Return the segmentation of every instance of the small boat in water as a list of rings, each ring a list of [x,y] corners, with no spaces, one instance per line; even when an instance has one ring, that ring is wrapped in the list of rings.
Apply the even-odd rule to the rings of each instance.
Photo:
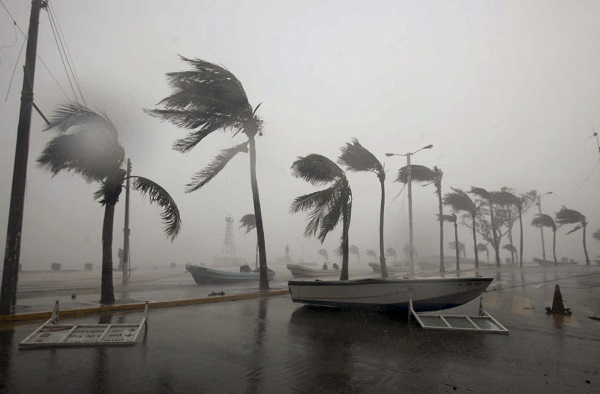
[[[232,272],[219,270],[203,267],[196,265],[186,264],[186,269],[192,276],[197,284],[214,284],[252,282],[258,282],[260,278],[260,274],[258,270],[246,272]],[[275,272],[269,269],[268,274],[269,282],[273,279]]]
[[[322,269],[312,268],[297,264],[287,264],[286,266],[288,270],[292,273],[293,277],[307,278],[308,277],[331,277],[340,276],[340,271],[333,269]]]
[[[365,279],[337,281],[289,281],[288,285],[293,302],[353,309],[366,309],[388,311],[408,309],[409,302],[411,298],[415,311],[431,311],[447,309],[462,305],[474,299],[483,293],[494,279],[489,277],[477,278],[428,278],[406,279]]]
[[[401,274],[408,273],[410,267],[406,266],[394,265],[390,265],[386,264],[387,273],[391,275],[396,274]],[[370,262],[369,265],[373,270],[376,273],[381,274],[381,264],[379,263],[374,262]]]

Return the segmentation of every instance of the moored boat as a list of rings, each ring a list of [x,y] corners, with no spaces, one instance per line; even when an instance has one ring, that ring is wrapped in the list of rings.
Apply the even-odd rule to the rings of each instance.
[[[559,262],[550,261],[537,258],[533,257],[533,262],[543,267],[567,266],[577,265],[579,264],[575,261],[564,258]]]
[[[387,265],[386,263],[386,268],[389,275],[393,274],[406,273],[410,270],[408,266],[392,265]],[[373,270],[376,273],[380,274],[381,272],[381,265],[380,263],[370,262],[369,265]]]
[[[186,264],[186,269],[192,276],[197,284],[235,283],[248,282],[258,282],[260,278],[260,274],[259,271],[242,272],[232,272],[213,269],[190,264]],[[268,270],[268,275],[269,281],[272,280],[275,274],[273,270]]]
[[[410,298],[416,311],[430,311],[447,309],[459,306],[472,300],[482,294],[494,278],[480,277],[478,278],[429,278],[407,279],[367,279],[336,281],[289,281],[288,285],[293,302],[346,308],[351,309],[395,310],[408,308]]]
[[[293,277],[299,277],[303,278],[312,277],[323,277],[340,276],[340,271],[333,269],[320,269],[307,267],[302,265],[294,264],[287,264],[286,266],[288,270],[292,273]]]

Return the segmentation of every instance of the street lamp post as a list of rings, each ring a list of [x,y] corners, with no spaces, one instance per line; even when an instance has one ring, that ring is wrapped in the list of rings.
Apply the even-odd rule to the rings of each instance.
[[[544,235],[543,230],[543,226],[540,226],[541,237],[542,245],[543,260],[546,260],[545,249]],[[540,215],[542,214],[541,207],[541,197],[554,193],[551,191],[548,192],[538,196],[538,211]]]
[[[386,153],[386,157],[395,156],[405,156],[407,159],[407,176],[408,198],[409,222],[409,261],[410,273],[411,277],[414,276],[414,258],[413,235],[413,228],[412,205],[412,198],[411,175],[411,156],[424,149],[430,149],[434,146],[430,144],[416,151],[408,153],[402,154],[390,153]]]

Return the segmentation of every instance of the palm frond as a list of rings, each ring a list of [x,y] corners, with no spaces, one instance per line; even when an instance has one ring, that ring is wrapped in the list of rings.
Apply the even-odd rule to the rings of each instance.
[[[488,248],[486,244],[482,243],[478,243],[477,246],[477,250],[481,252],[489,251],[488,250]]]
[[[442,221],[454,223],[457,221],[457,217],[455,214],[447,215],[442,215],[441,218],[439,214],[437,214],[437,217],[438,221],[442,220]]]
[[[428,167],[420,165],[411,165],[411,182],[424,183],[434,183],[438,174]],[[397,177],[395,181],[403,183],[407,183],[408,179],[408,165],[399,169]]]
[[[386,256],[391,256],[396,257],[397,255],[397,253],[395,249],[391,247],[390,247],[386,249]]]
[[[290,212],[295,213],[302,211],[306,211],[312,209],[316,207],[324,207],[328,205],[333,199],[336,191],[334,185],[332,187],[297,197],[292,203],[290,208]]]
[[[547,227],[552,228],[553,231],[556,231],[557,227],[553,219],[550,215],[544,214],[536,214],[536,215],[532,220],[531,225],[537,227]]]
[[[326,157],[318,154],[311,154],[304,157],[300,157],[293,163],[291,167],[293,175],[306,181],[314,185],[323,185],[327,183],[332,182],[345,176],[343,170],[335,163]]]
[[[497,204],[504,206],[508,206],[512,205],[515,206],[519,206],[521,203],[521,198],[518,197],[512,193],[508,191],[504,190],[504,191],[497,192],[493,194],[494,202]]]
[[[584,227],[580,224],[578,225],[566,233],[566,235],[568,235],[577,231],[582,228]]]
[[[359,143],[358,139],[354,138],[351,143],[346,143],[346,145],[341,148],[341,154],[338,160],[338,163],[344,166],[349,170],[353,172],[375,172],[381,179],[382,175],[385,181],[385,173],[383,169],[383,166],[379,160],[368,150]]]
[[[118,140],[118,133],[115,126],[105,114],[98,113],[78,103],[67,103],[60,106],[50,117],[49,123],[44,130],[55,129],[58,133],[63,134],[73,127],[78,126],[88,130],[93,130],[96,134],[100,133],[111,139]]]
[[[575,210],[569,209],[564,206],[555,215],[556,219],[556,223],[560,226],[567,224],[584,223],[586,219],[584,215],[579,212]]]
[[[492,193],[482,188],[472,186],[470,192],[472,194],[489,201],[492,197]]]
[[[102,180],[117,168],[121,166],[124,160],[124,150],[117,140],[96,133],[90,130],[83,130],[74,134],[66,134],[58,135],[49,141],[36,161],[38,166],[50,171],[54,176],[61,171],[73,172],[82,176],[87,182],[98,181]]]
[[[370,250],[370,249],[366,251],[366,255],[369,256],[376,258],[377,258],[377,256],[374,250]]]
[[[349,249],[349,253],[359,255],[359,248],[355,245],[350,245]]]
[[[444,195],[443,201],[444,205],[448,205],[455,211],[463,211],[467,212],[472,213],[476,211],[476,207],[473,201],[467,193],[460,189],[452,188],[453,191]]]
[[[326,214],[323,215],[322,220],[320,224],[320,229],[319,233],[317,237],[323,243],[328,234],[336,228],[342,218],[343,210],[344,198],[340,194],[339,190],[336,190],[337,193],[334,194],[334,198],[327,207]]]
[[[328,253],[326,249],[320,249],[318,252],[318,254],[324,257],[326,261],[327,259],[328,261]]]
[[[179,210],[175,202],[168,192],[164,188],[153,181],[143,177],[137,176],[130,176],[133,181],[132,188],[141,192],[143,196],[148,196],[150,202],[155,203],[162,208],[161,218],[164,224],[164,229],[167,236],[173,241],[181,230],[182,223]]]
[[[256,222],[255,215],[253,214],[245,214],[240,220],[240,227],[238,228],[246,227],[246,234],[255,228],[256,228]]]
[[[502,249],[507,250],[511,252],[516,253],[517,251],[516,247],[513,247],[515,246],[509,244],[505,244],[502,248]]]
[[[227,164],[237,154],[242,152],[247,154],[248,150],[248,143],[244,141],[244,143],[222,150],[205,168],[198,172],[193,176],[192,180],[187,186],[186,192],[192,192],[201,188],[216,176]]]
[[[101,186],[94,194],[94,200],[98,200],[103,205],[108,205],[113,206],[117,204],[123,188],[123,184],[126,176],[126,171],[120,168],[116,168],[101,181]]]

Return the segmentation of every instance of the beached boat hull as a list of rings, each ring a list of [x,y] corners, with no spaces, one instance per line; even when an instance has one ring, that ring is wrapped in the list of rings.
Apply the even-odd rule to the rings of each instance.
[[[368,279],[341,281],[289,281],[288,285],[293,302],[356,309],[365,309],[390,311],[408,309],[409,299],[412,299],[415,311],[430,311],[448,309],[462,305],[481,295],[494,278],[425,278],[423,279]]]
[[[296,264],[287,264],[286,266],[288,270],[292,273],[293,277],[303,278],[324,277],[340,277],[340,271],[332,269],[324,270],[323,269],[311,268]]]
[[[260,278],[260,272],[230,272],[213,269],[187,264],[186,269],[192,276],[197,284],[218,284],[233,283],[254,282],[258,282]],[[268,275],[269,281],[272,280],[275,274],[273,271],[269,270]]]

